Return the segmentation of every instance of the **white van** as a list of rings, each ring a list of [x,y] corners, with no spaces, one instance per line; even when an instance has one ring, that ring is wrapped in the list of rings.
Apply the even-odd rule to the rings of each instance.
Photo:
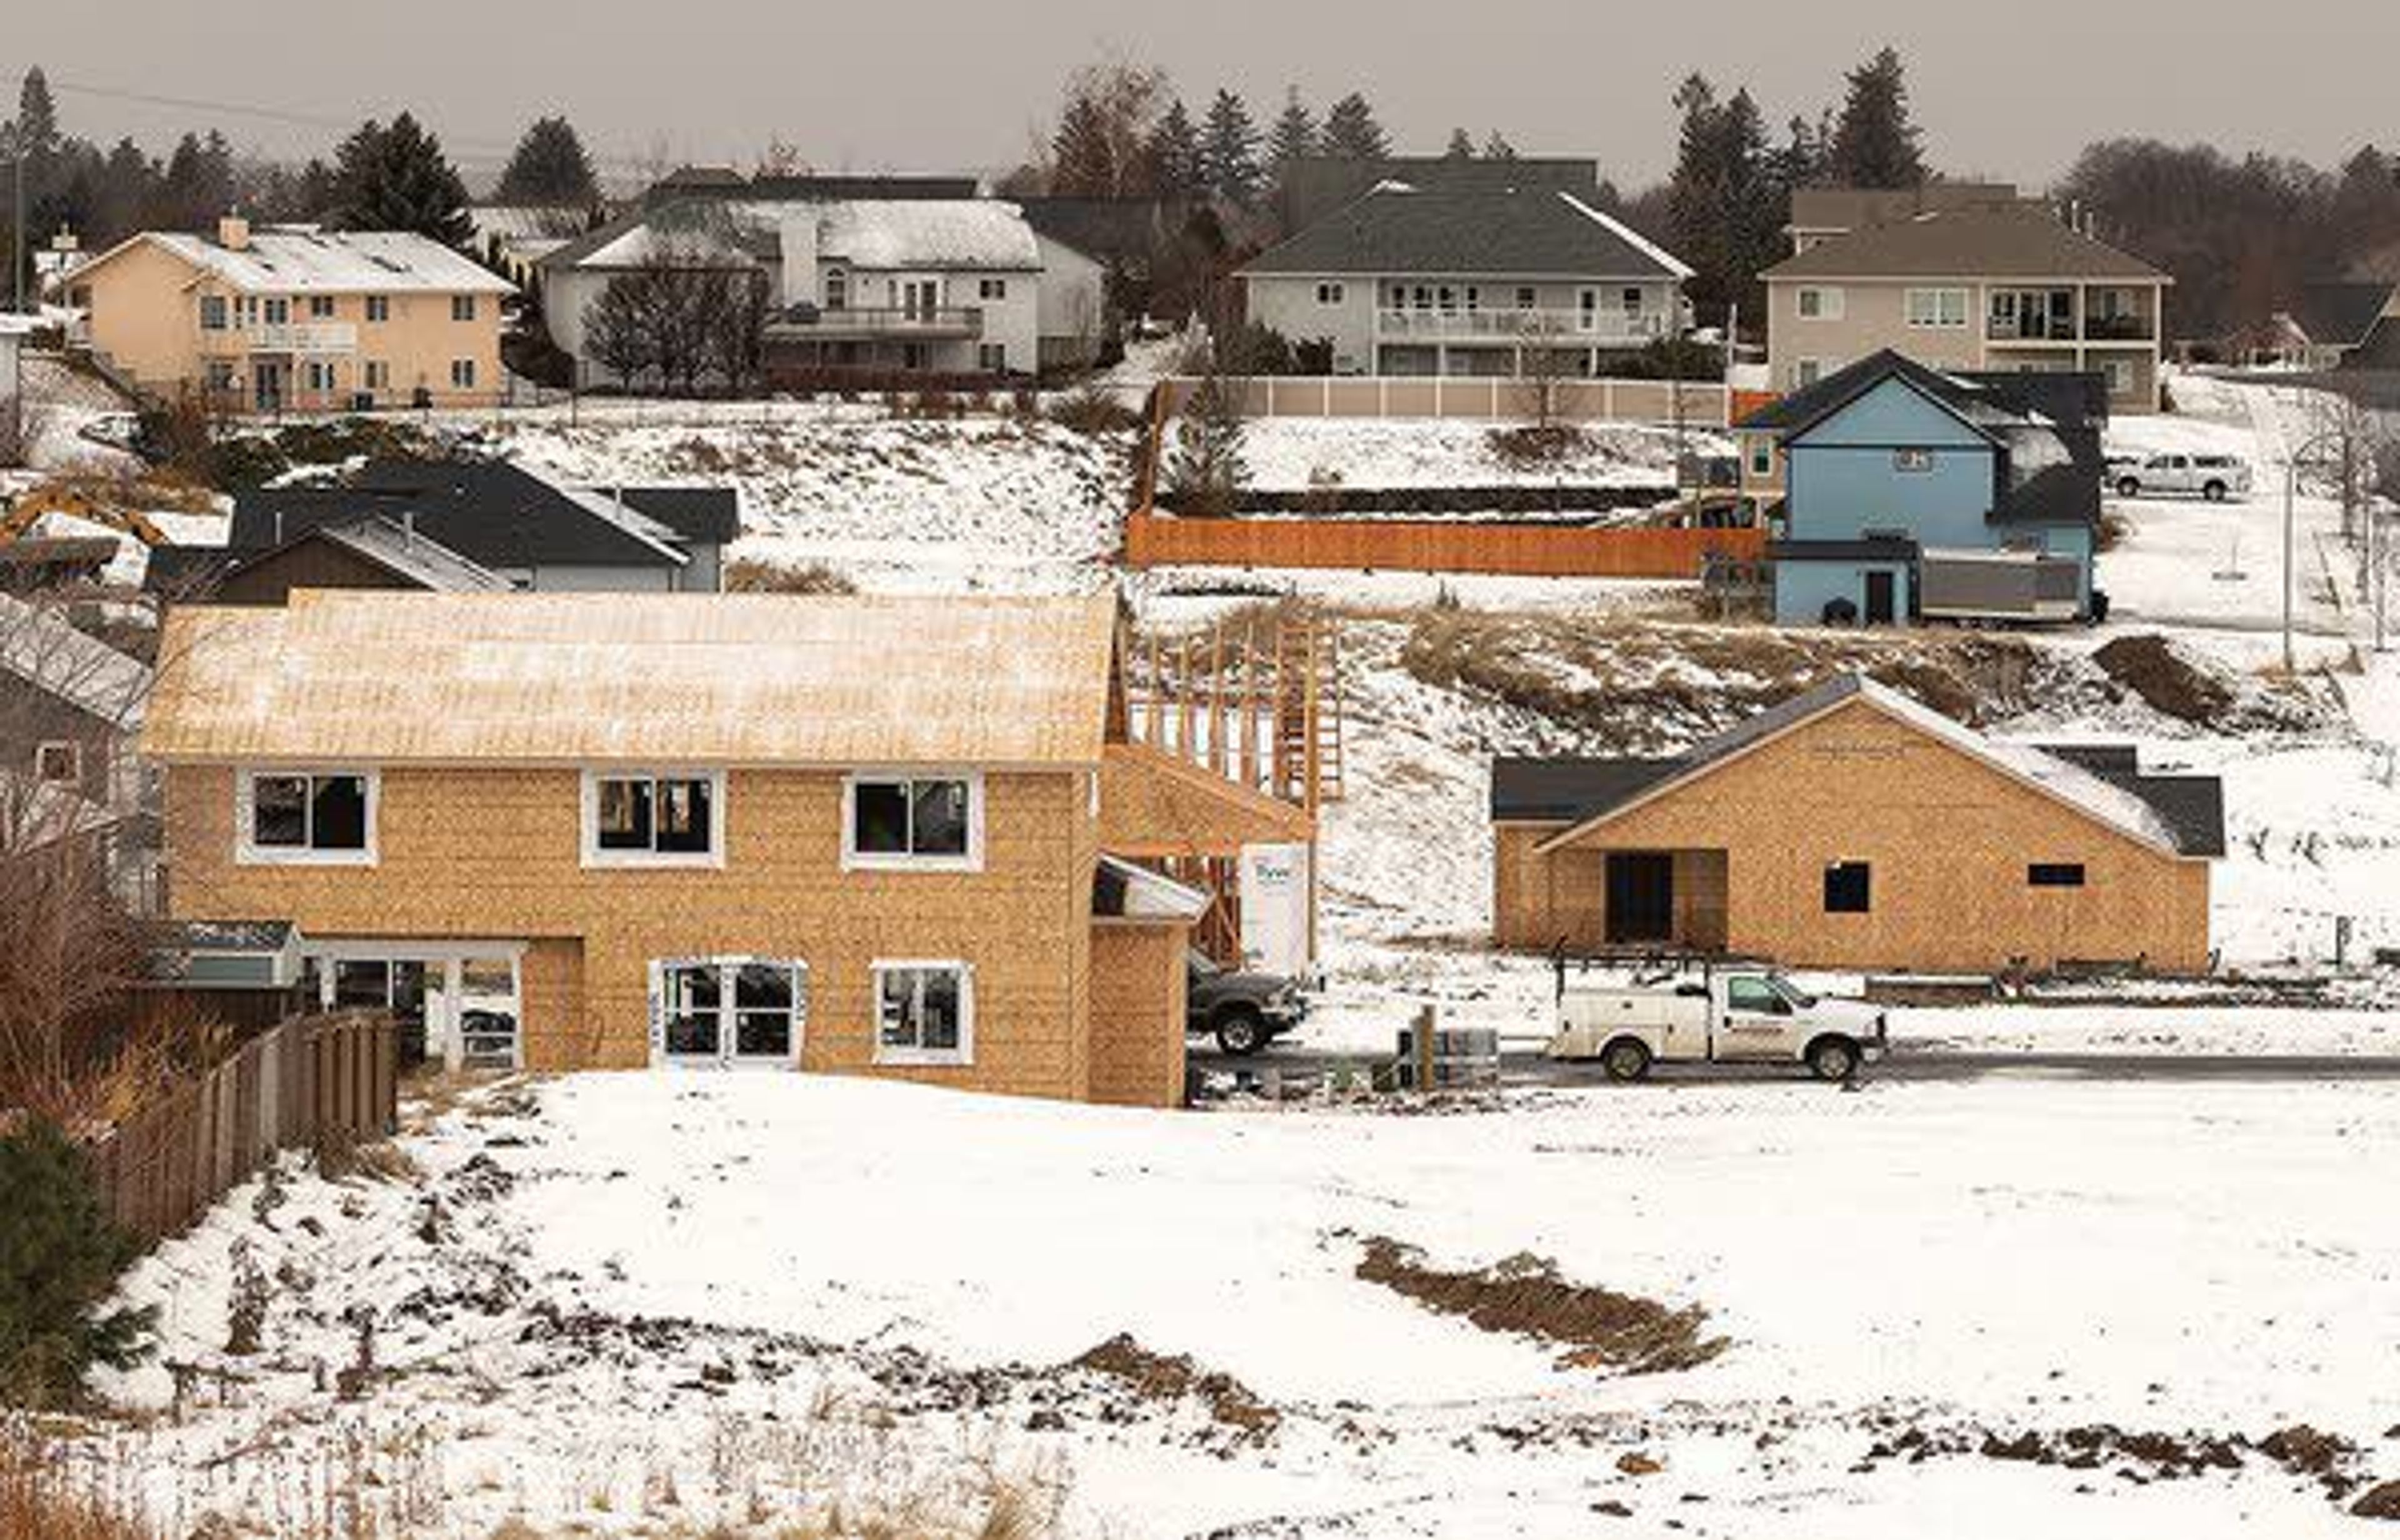
[[[1700,975],[1669,987],[1602,988],[1561,983],[1557,1030],[1546,1050],[1552,1059],[1598,1061],[1611,1079],[1627,1083],[1645,1078],[1654,1063],[1800,1063],[1823,1081],[1848,1081],[1863,1065],[1880,1058],[1889,1045],[1889,1024],[1883,1011],[1864,1002],[1824,999],[1808,995],[1775,968],[1752,965],[1711,965]]]

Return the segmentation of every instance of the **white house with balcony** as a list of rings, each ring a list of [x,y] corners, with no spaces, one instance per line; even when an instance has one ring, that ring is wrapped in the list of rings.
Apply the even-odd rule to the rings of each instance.
[[[1386,182],[1250,261],[1241,271],[1247,316],[1293,342],[1329,344],[1334,373],[1346,375],[1508,376],[1563,364],[1576,375],[1603,375],[1611,361],[1683,334],[1688,321],[1681,286],[1692,274],[1687,266],[1575,193],[1552,187]]]
[[[777,380],[907,375],[993,380],[1031,376],[1040,366],[1045,265],[1040,242],[1017,206],[1002,200],[947,194],[921,197],[689,197],[655,204],[552,252],[539,266],[551,339],[576,361],[580,380],[588,387],[620,384],[589,347],[590,315],[612,281],[661,260],[765,276],[770,306],[765,338],[768,373]]]

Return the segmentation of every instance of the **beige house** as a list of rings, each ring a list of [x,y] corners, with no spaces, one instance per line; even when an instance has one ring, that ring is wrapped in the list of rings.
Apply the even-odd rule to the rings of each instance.
[[[1795,254],[1766,271],[1771,385],[1779,392],[1795,391],[1885,348],[1941,370],[2089,373],[2104,377],[2114,410],[2147,413],[2158,409],[2165,273],[2077,229],[2039,204],[1986,199],[1892,215],[1889,204],[1861,201],[1858,208],[1875,221],[1839,234],[1824,226],[1834,211],[1794,212]]]
[[[213,236],[143,231],[81,265],[66,278],[70,302],[85,312],[84,334],[94,349],[141,387],[167,397],[201,391],[217,409],[237,412],[328,411],[416,406],[470,407],[497,402],[504,387],[499,349],[502,302],[514,286],[455,251],[413,232],[332,232],[310,226],[262,226],[228,216]]]
[[[436,1056],[458,1064],[549,1070],[758,1068],[892,1076],[966,1089],[1160,1106],[1182,1099],[1186,946],[1208,899],[1140,865],[1195,839],[1307,838],[1308,813],[1127,743],[1112,600],[302,592],[283,609],[175,608],[163,645],[179,661],[149,705],[142,751],[165,770],[169,885],[176,919],[295,922],[326,1002],[394,1010]]]

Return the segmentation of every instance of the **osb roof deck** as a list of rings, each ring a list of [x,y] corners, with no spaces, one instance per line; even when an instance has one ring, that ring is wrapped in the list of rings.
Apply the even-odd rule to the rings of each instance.
[[[286,610],[195,607],[171,612],[143,751],[162,762],[861,767],[1065,768],[1099,765],[1115,612],[1107,597],[1049,599],[839,597],[776,595],[465,594],[299,592]]]

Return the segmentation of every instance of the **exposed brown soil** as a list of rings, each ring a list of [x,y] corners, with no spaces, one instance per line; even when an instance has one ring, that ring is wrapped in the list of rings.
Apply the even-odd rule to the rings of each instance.
[[[2027,1428],[2006,1434],[1971,1425],[1931,1429],[1914,1427],[1873,1445],[1856,1469],[1864,1472],[1889,1459],[1916,1464],[1934,1458],[1973,1455],[1991,1460],[2052,1465],[2073,1470],[2110,1469],[2120,1479],[2138,1483],[2190,1479],[2213,1472],[2236,1471],[2257,1458],[2318,1485],[2332,1502],[2344,1502],[2366,1482],[2356,1469],[2363,1452],[2354,1440],[2298,1424],[2254,1439],[2243,1435],[2130,1430],[2107,1424],[2092,1424],[2058,1431]],[[2361,1513],[2361,1517],[2400,1517],[2400,1481],[2366,1494],[2394,1507],[2393,1514]]]
[[[2094,651],[2093,660],[2111,678],[2160,714],[2198,725],[2216,723],[2234,706],[2234,694],[2224,682],[2182,656],[2164,636],[2151,633],[2117,638]]]
[[[1260,1438],[1272,1434],[1281,1422],[1281,1413],[1229,1374],[1203,1370],[1188,1356],[1166,1356],[1145,1348],[1128,1334],[1120,1333],[1075,1358],[1070,1367],[1102,1374],[1124,1383],[1147,1400],[1179,1401],[1188,1397],[1202,1400],[1217,1422]]]
[[[2354,1517],[2386,1520],[2400,1520],[2400,1479],[2382,1483],[2365,1493],[2348,1511]]]
[[[1728,1344],[1725,1338],[1702,1336],[1709,1315],[1700,1305],[1671,1308],[1656,1301],[1568,1281],[1552,1261],[1523,1253],[1475,1272],[1450,1272],[1427,1266],[1417,1250],[1384,1237],[1369,1237],[1356,1274],[1441,1314],[1462,1316],[1483,1330],[1526,1336],[1567,1348],[1561,1366],[1632,1374],[1669,1372],[1691,1369],[1715,1358]]]

